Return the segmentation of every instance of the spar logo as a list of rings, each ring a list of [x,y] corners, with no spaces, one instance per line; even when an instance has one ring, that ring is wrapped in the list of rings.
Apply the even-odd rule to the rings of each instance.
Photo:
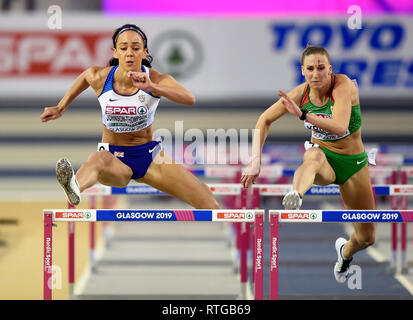
[[[313,212],[312,213],[304,212],[284,213],[286,212],[282,213],[281,214],[281,219],[286,220],[316,220],[317,218],[317,213]]]
[[[236,192],[237,190],[230,186],[211,186],[210,189],[213,192]]]
[[[254,215],[253,214],[252,212],[218,212],[217,214],[217,218],[220,219],[227,219],[231,220],[244,219],[252,219]]]
[[[148,110],[145,106],[141,106],[139,107],[138,108],[138,109],[137,113],[140,115],[146,115],[148,111]]]
[[[394,189],[394,193],[401,194],[412,194],[413,192],[413,187],[395,187]]]
[[[136,115],[137,113],[136,107],[132,106],[106,106],[105,113],[105,114],[116,115]]]
[[[66,211],[64,212],[56,212],[56,216],[54,216],[58,219],[90,219],[92,215],[91,214],[90,212],[86,212],[78,211],[80,212],[74,211],[69,211],[71,212]]]

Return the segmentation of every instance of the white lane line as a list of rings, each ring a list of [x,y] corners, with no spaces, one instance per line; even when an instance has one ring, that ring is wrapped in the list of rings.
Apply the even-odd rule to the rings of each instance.
[[[74,288],[74,295],[81,295],[84,291],[89,280],[92,274],[91,271],[91,266],[89,262],[85,267],[84,271],[76,282]],[[97,262],[98,261],[103,257],[103,256],[105,249],[105,247],[103,239],[99,239],[101,240],[98,243],[98,244],[95,257]]]
[[[368,247],[367,249],[367,253],[377,262],[381,263],[386,262],[386,258],[384,256],[380,251],[373,247]]]
[[[398,272],[395,276],[395,280],[396,278],[406,289],[412,296],[413,294],[413,284],[403,275],[399,273]]]
[[[77,281],[74,287],[74,295],[81,295],[84,291],[88,281],[90,279],[91,275],[91,267],[89,263],[85,266],[85,267],[84,271]]]

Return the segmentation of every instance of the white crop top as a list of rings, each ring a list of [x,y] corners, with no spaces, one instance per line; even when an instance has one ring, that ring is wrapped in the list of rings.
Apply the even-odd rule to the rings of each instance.
[[[102,112],[102,122],[106,128],[116,133],[136,132],[148,127],[153,123],[155,113],[161,97],[157,97],[148,92],[139,89],[134,95],[121,95],[115,92],[113,85],[113,78],[118,66],[114,66],[109,73],[102,91],[98,98]],[[142,66],[142,71],[147,73],[149,77],[149,68]]]

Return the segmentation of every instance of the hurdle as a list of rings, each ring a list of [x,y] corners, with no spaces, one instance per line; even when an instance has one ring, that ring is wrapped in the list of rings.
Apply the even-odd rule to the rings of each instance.
[[[89,209],[96,209],[96,196],[126,195],[168,195],[146,184],[136,183],[123,188],[118,188],[97,184],[83,191],[81,194],[89,197]],[[247,256],[250,234],[250,229],[249,224],[245,225],[241,222],[240,227],[236,229],[240,231],[237,238],[239,245],[240,254],[239,259],[240,266],[241,298],[246,296],[248,278],[247,271]],[[240,196],[241,200],[240,206],[232,209],[247,209],[246,200],[247,199],[246,192],[239,184],[217,183],[207,185],[215,196]],[[75,240],[74,242],[75,227],[74,222],[70,221],[68,223],[68,276],[70,297],[74,295],[75,273]],[[92,274],[97,272],[97,265],[95,253],[95,223],[90,221],[90,262]],[[68,209],[73,209],[72,205],[68,202]],[[109,239],[105,234],[105,242]],[[104,229],[103,231],[107,233]]]
[[[252,191],[248,193],[240,184],[220,183],[215,183],[207,185],[215,196],[231,195],[240,197],[240,209],[246,209],[249,207],[255,209],[259,209],[261,196],[283,196],[294,189],[291,184],[258,184],[252,185]],[[121,188],[112,187],[101,185],[95,185],[90,188],[85,190],[82,195],[94,196],[117,195],[164,195],[166,194],[150,186],[140,183]],[[395,184],[391,185],[373,185],[375,195],[400,196],[406,196],[413,195],[413,190],[412,186],[401,184]],[[237,243],[239,243],[240,255],[240,261],[241,283],[245,284],[247,280],[245,257],[249,240],[249,230],[247,230],[241,225],[243,229],[237,230]],[[312,186],[305,195],[315,196],[340,195],[339,185],[331,185],[329,186]],[[94,248],[91,248],[91,264],[93,267],[92,271],[96,269],[96,264],[93,252]],[[281,169],[278,165],[275,169],[268,169],[268,173],[271,173],[277,176]],[[70,264],[74,264],[71,261],[73,255],[69,253],[69,258]],[[406,254],[403,254],[404,260],[404,264],[407,264]],[[70,281],[74,281],[74,275],[69,277]],[[405,250],[407,241],[404,241],[403,247]],[[232,167],[231,174],[235,172]],[[402,234],[406,235],[406,231]]]
[[[408,206],[407,199],[408,196],[413,196],[413,185],[406,185],[408,176],[407,171],[402,171],[401,175],[403,184],[379,185],[372,186],[376,196],[390,196],[391,210],[398,210],[397,205],[397,199],[401,197],[401,209],[406,211]],[[260,196],[282,196],[293,190],[292,185],[278,184],[258,184],[251,187],[255,190],[252,194],[254,207],[260,207]],[[400,264],[401,273],[406,274],[408,273],[407,249],[407,226],[403,222],[401,225],[401,260]],[[306,195],[315,196],[319,195],[328,196],[336,196],[340,195],[339,185],[331,185],[329,186],[313,186],[307,191]],[[397,229],[398,223],[391,224],[391,239],[392,237],[391,254],[389,269],[393,272],[397,272]],[[394,178],[397,172],[393,171],[392,176],[392,181],[398,181]]]
[[[280,241],[279,236],[279,227],[280,223],[318,223],[341,222],[355,222],[394,223],[400,223],[413,222],[413,211],[379,210],[269,210],[270,236],[270,300],[279,300],[279,245]]]
[[[118,221],[128,221],[132,222],[147,221],[159,222],[162,221],[188,221],[250,223],[255,223],[255,237],[254,242],[258,244],[258,248],[255,250],[256,256],[252,257],[256,260],[255,277],[255,299],[263,300],[263,236],[264,210],[238,210],[230,209],[216,210],[158,209],[154,210],[138,209],[113,209],[109,210],[89,209],[43,209],[44,231],[43,251],[44,255],[43,260],[43,300],[52,300],[53,278],[52,268],[53,266],[53,230],[54,222],[66,222],[74,224],[76,222]]]

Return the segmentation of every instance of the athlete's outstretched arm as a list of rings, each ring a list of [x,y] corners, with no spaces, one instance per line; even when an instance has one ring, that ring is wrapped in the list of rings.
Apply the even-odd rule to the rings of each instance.
[[[50,120],[54,120],[59,118],[69,106],[74,99],[90,86],[94,79],[96,75],[96,73],[100,67],[90,67],[79,75],[64,96],[60,101],[57,106],[47,107],[44,108],[44,112],[41,114],[40,118],[42,122],[46,122]]]
[[[163,96],[172,101],[184,105],[189,106],[195,104],[195,96],[191,93],[185,88],[181,85],[171,76],[167,74],[163,74],[159,72],[154,69],[150,69],[150,77],[144,72],[129,72],[128,75],[132,80],[134,85],[138,88],[150,92],[156,96]]]
[[[243,173],[241,179],[241,183],[244,188],[248,188],[258,177],[260,172],[262,152],[263,146],[268,135],[271,124],[288,112],[280,99],[260,115],[256,125],[253,138],[252,155],[252,159],[250,163]],[[298,103],[303,91],[303,86],[301,85],[288,93],[292,100]]]
[[[313,114],[307,114],[306,121],[328,132],[341,136],[345,134],[349,124],[351,113],[351,90],[354,85],[348,77],[346,77],[334,86],[332,95],[335,100],[334,105],[332,108],[332,119],[323,118]],[[296,102],[291,99],[286,93],[280,90],[279,94],[282,98],[281,100],[288,112],[298,117],[301,117],[302,113]]]

